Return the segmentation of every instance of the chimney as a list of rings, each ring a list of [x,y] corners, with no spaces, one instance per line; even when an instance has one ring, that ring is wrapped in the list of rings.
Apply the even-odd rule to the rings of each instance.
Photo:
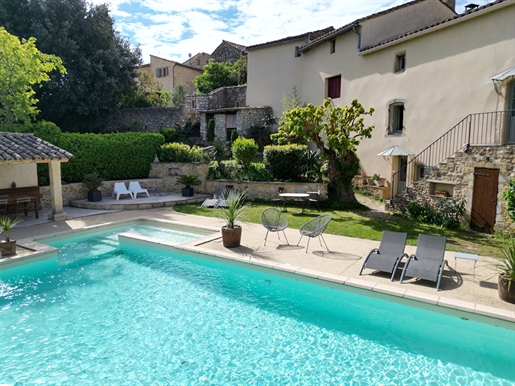
[[[465,8],[465,12],[467,12],[475,9],[479,7],[479,5],[471,3],[471,4],[466,5]]]

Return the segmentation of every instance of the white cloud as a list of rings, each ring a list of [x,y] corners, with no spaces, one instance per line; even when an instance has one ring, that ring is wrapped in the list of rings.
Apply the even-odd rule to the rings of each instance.
[[[408,0],[372,0],[366,1],[344,0],[194,0],[187,1],[153,0],[108,0],[109,8],[115,20],[115,28],[123,35],[128,37],[133,45],[139,44],[142,50],[144,62],[148,62],[150,54],[182,62],[188,58],[188,53],[206,52],[210,53],[224,40],[249,46],[332,26],[337,28],[362,17],[408,2]],[[462,13],[469,0],[457,0],[457,11]],[[106,0],[90,0],[92,4],[103,4]],[[476,4],[485,5],[488,0],[477,0]]]

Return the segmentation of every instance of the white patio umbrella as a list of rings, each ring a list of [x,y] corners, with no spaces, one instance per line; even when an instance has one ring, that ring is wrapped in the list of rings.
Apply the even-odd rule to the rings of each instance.
[[[384,156],[405,156],[414,155],[414,153],[407,149],[401,146],[397,145],[395,145],[377,154],[377,155]]]

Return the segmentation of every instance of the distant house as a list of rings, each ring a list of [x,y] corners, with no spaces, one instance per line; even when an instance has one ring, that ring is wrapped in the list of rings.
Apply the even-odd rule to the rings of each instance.
[[[149,73],[153,74],[155,80],[166,90],[171,92],[173,88],[180,84],[184,84],[186,87],[186,93],[190,94],[195,92],[195,87],[193,82],[194,78],[202,73],[202,69],[190,66],[170,60],[151,55],[150,56],[150,63],[142,65],[138,69],[139,73]]]
[[[483,174],[456,164],[453,158],[468,158],[482,145],[490,145],[489,151],[515,144],[515,27],[515,0],[498,0],[480,7],[470,5],[462,15],[454,12],[454,0],[415,0],[391,9],[365,17],[306,42],[294,37],[248,47],[247,106],[271,106],[275,116],[281,117],[284,97],[295,87],[302,103],[321,104],[324,98],[331,97],[335,106],[345,106],[357,98],[366,108],[375,107],[374,116],[366,118],[365,124],[375,126],[371,139],[363,140],[357,152],[364,172],[367,176],[377,173],[386,178],[395,195],[415,187],[418,179],[429,176],[426,193],[431,197],[440,188],[448,190],[452,196],[466,199],[468,208],[474,218],[474,185],[473,180]],[[496,207],[505,180],[512,173],[498,162],[498,155],[486,154],[475,165],[500,172],[496,180],[487,184],[495,187],[488,209],[498,221],[503,211]],[[395,146],[405,149],[398,154],[377,155]],[[469,129],[479,137],[463,137]],[[458,144],[450,139],[459,135]],[[504,155],[514,150],[504,150]]]
[[[216,62],[224,63],[227,62],[234,63],[242,57],[246,56],[247,52],[245,46],[223,40],[221,44],[214,50],[210,56],[210,59]]]
[[[182,63],[183,65],[199,69],[203,69],[203,67],[207,64],[209,59],[212,55],[203,52],[202,53],[198,53]]]

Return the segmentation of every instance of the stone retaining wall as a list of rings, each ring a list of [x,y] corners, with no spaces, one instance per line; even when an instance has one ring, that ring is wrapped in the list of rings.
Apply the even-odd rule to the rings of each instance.
[[[163,192],[180,193],[183,186],[177,184],[178,178],[184,174],[194,174],[198,176],[202,184],[194,187],[195,194],[213,194],[215,189],[232,187],[241,190],[247,190],[247,199],[269,199],[273,196],[277,196],[279,190],[292,193],[299,191],[315,191],[320,190],[320,199],[327,199],[328,184],[316,183],[308,183],[245,181],[219,180],[208,180],[209,167],[207,163],[167,163],[157,162],[152,164],[149,179],[137,179],[142,187],[150,190],[157,189]],[[82,183],[73,183],[62,185],[63,205],[68,207],[71,201],[85,199],[88,193]],[[100,189],[103,196],[112,196],[115,182],[123,182],[128,186],[130,181],[137,180],[118,180],[114,181],[105,181]],[[51,208],[50,191],[50,186],[40,186],[42,208]]]

